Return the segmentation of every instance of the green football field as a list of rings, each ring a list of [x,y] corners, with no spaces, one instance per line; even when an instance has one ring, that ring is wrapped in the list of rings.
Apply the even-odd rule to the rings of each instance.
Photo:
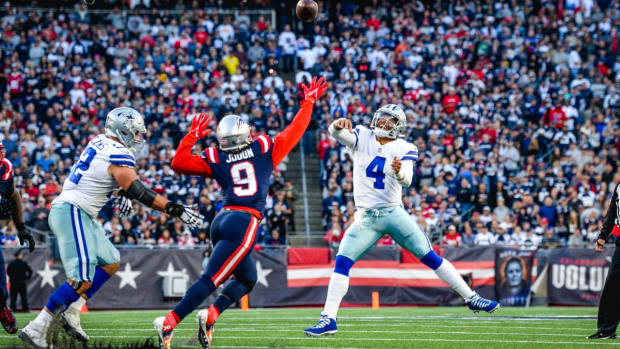
[[[318,338],[305,337],[302,330],[316,322],[320,309],[251,309],[247,312],[229,310],[220,317],[215,327],[214,348],[563,348],[581,348],[595,346],[620,348],[620,340],[589,341],[584,338],[595,331],[596,323],[596,308],[560,308],[536,307],[527,309],[521,308],[502,308],[495,314],[476,315],[464,308],[451,307],[445,308],[400,308],[374,310],[367,308],[344,308],[339,312],[338,335]],[[104,311],[82,314],[82,325],[91,337],[91,343],[96,344],[112,343],[116,347],[150,338],[156,341],[156,335],[151,323],[154,317],[166,315],[165,311]],[[175,331],[172,343],[174,348],[199,348],[196,332],[197,327],[195,313],[189,316]],[[0,337],[0,347],[12,347],[22,342],[16,337],[4,333]],[[16,314],[21,328],[34,317],[36,313]]]

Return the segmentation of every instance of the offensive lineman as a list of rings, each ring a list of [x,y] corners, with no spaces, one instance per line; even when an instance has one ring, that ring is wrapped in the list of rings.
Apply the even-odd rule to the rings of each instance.
[[[406,117],[402,109],[393,103],[381,107],[374,115],[369,129],[359,125],[353,130],[350,120],[342,118],[335,121],[329,127],[330,134],[353,152],[353,160],[354,198],[357,209],[354,222],[345,233],[336,258],[335,268],[330,280],[324,309],[317,324],[303,331],[311,337],[337,333],[336,317],[340,302],[348,290],[350,269],[386,232],[400,245],[412,253],[424,264],[434,270],[438,277],[449,285],[463,297],[471,310],[493,312],[500,307],[500,303],[482,298],[468,286],[450,262],[443,259],[432,250],[429,240],[402,206],[402,187],[409,187],[412,180],[414,163],[418,158],[417,146],[398,138],[406,130]]]
[[[172,167],[177,173],[215,178],[220,185],[224,194],[224,207],[211,224],[211,236],[214,248],[204,273],[188,290],[177,306],[164,317],[154,319],[154,326],[159,336],[160,347],[170,349],[174,328],[215,290],[232,275],[236,276],[225,287],[214,303],[206,310],[199,311],[197,315],[199,327],[198,338],[203,348],[210,348],[214,323],[223,311],[253,289],[257,279],[256,265],[250,256],[265,206],[272,171],[299,141],[309,124],[314,104],[326,91],[328,83],[314,77],[309,87],[303,86],[305,97],[292,123],[272,140],[269,136],[262,135],[252,140],[249,126],[236,115],[228,115],[219,122],[217,129],[219,148],[211,147],[206,149],[203,157],[191,155],[192,149],[198,139],[206,136],[211,131],[206,129],[210,121],[204,113],[195,116],[189,133],[183,138],[172,161]]]
[[[56,236],[67,280],[51,295],[47,304],[33,321],[28,324],[18,335],[21,339],[37,348],[47,348],[46,332],[55,315],[64,311],[71,306],[61,317],[67,331],[81,340],[87,340],[79,323],[79,311],[84,303],[116,272],[120,263],[120,253],[106,237],[102,226],[93,219],[106,203],[111,193],[117,190],[119,186],[124,190],[121,194],[130,199],[136,199],[145,205],[178,218],[191,227],[198,227],[202,222],[201,216],[187,207],[170,201],[144,186],[137,176],[135,169],[136,164],[134,156],[135,149],[146,141],[142,138],[146,131],[142,115],[132,108],[120,107],[108,112],[105,127],[105,135],[99,135],[90,141],[64,183],[62,192],[53,202],[48,221],[51,229]]]

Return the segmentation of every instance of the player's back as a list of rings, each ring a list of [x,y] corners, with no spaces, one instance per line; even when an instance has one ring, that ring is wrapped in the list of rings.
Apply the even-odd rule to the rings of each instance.
[[[228,153],[213,147],[205,149],[204,158],[211,168],[213,173],[213,177],[217,180],[221,187],[224,195],[224,207],[248,209],[254,213],[262,216],[265,208],[266,200],[270,184],[270,178],[273,170],[272,153],[272,142],[269,137],[264,135],[258,137],[254,142],[244,149],[235,153]]]
[[[418,157],[417,146],[400,139],[396,139],[383,145],[380,144],[371,130],[362,126],[358,126],[353,130],[357,140],[353,149],[353,160],[354,200],[357,207],[364,208],[373,208],[402,205],[402,187],[390,167],[395,156],[402,161],[409,160],[416,161]]]
[[[64,183],[62,192],[54,203],[67,202],[80,208],[94,218],[108,200],[111,193],[119,187],[108,171],[110,165],[135,167],[135,159],[131,151],[123,145],[108,138],[104,135],[99,135],[90,141],[81,155],[79,160],[72,168]]]

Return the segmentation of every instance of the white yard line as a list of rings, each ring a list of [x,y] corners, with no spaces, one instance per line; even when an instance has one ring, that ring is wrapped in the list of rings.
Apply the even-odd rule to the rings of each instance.
[[[484,334],[479,332],[461,331],[451,331],[447,332],[443,331],[420,331],[410,330],[406,331],[390,330],[344,330],[342,334],[351,333],[372,333],[395,334],[448,334],[471,335],[479,335]],[[273,330],[279,332],[303,333],[301,329],[283,329],[277,326],[267,327],[262,326],[258,329],[251,329],[239,327],[238,328],[216,327],[217,332],[265,332],[265,330]],[[493,332],[494,335],[523,336],[543,336],[580,337],[585,338],[585,334],[548,333],[526,333],[504,332]],[[112,331],[129,332],[151,332],[155,333],[155,329],[116,329]],[[111,331],[110,329],[87,329],[88,332],[106,332]],[[175,329],[175,332],[196,332],[196,329]],[[426,326],[429,327],[437,327],[435,326]]]

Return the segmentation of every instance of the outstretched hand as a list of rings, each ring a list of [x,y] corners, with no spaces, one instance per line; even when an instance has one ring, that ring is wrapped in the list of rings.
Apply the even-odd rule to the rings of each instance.
[[[211,129],[208,129],[208,125],[210,124],[211,120],[206,113],[200,113],[194,115],[191,126],[190,133],[194,135],[199,139],[205,137],[211,133]]]
[[[310,102],[314,103],[326,92],[327,88],[327,83],[322,77],[317,80],[316,75],[312,80],[310,86],[306,86],[305,84],[301,84],[304,92],[304,100],[310,101]]]

